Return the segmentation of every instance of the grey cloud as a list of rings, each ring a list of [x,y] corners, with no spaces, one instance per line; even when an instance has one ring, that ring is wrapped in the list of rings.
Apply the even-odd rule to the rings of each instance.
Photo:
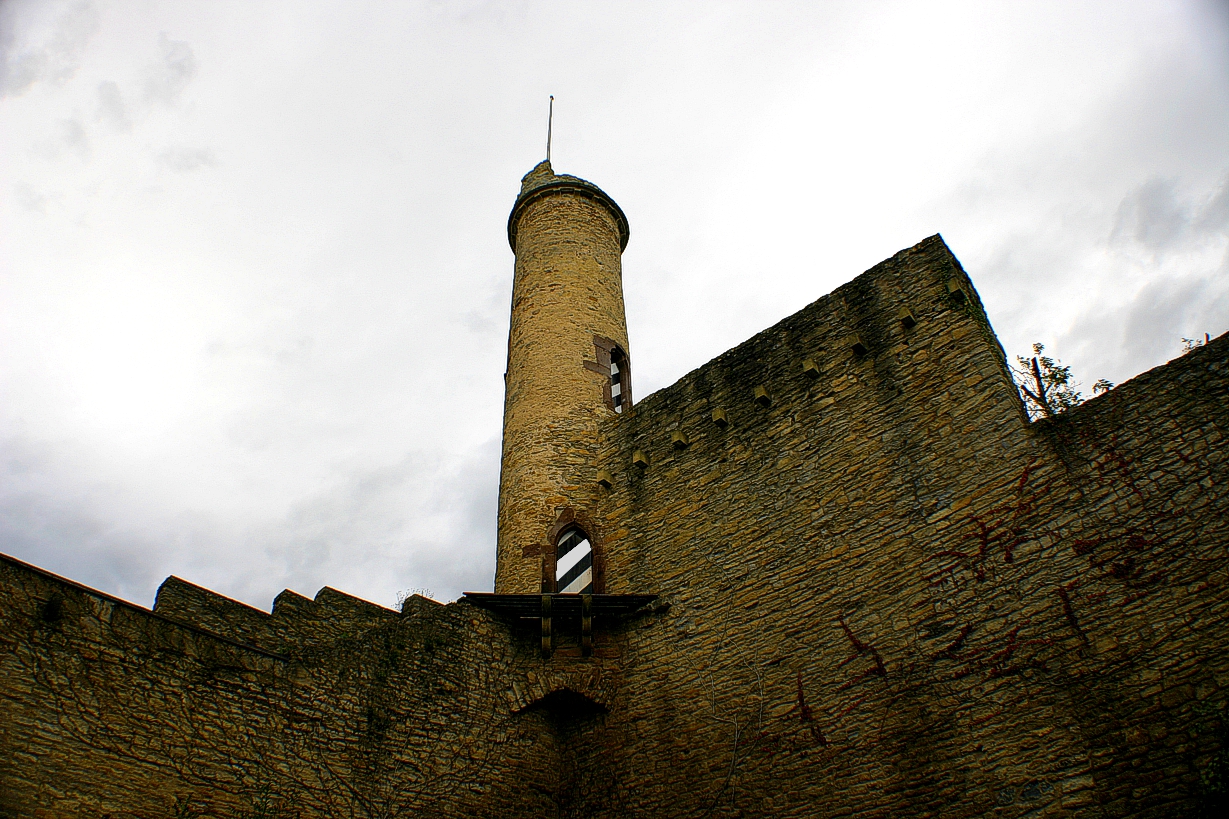
[[[169,169],[179,172],[189,172],[204,167],[211,167],[215,165],[216,160],[211,150],[204,148],[173,148],[165,151],[158,156],[159,162]]]
[[[1090,310],[1077,319],[1072,330],[1060,340],[1056,350],[1083,350],[1084,367],[1075,374],[1085,388],[1102,376],[1121,381],[1180,354],[1182,338],[1202,338],[1205,332],[1214,337],[1229,329],[1229,256],[1224,256],[1214,269],[1177,277],[1158,279],[1145,286],[1134,300],[1117,310]]]
[[[403,516],[394,511],[407,484],[418,470],[408,457],[399,464],[361,471],[349,476],[337,487],[300,502],[288,515],[275,539],[284,542],[271,548],[294,574],[302,574],[311,567],[334,560],[363,559],[350,554],[354,551],[382,552],[389,541],[397,538],[404,524]]]
[[[103,510],[109,505],[102,498],[106,490],[75,490],[55,477],[55,458],[49,450],[21,437],[13,437],[0,441],[0,542],[3,552],[84,583],[108,590],[147,606],[152,600],[152,591],[160,580],[156,557],[161,551],[155,538],[118,527]]]
[[[384,590],[346,589],[392,607],[397,589],[431,588],[438,599],[453,599],[463,591],[490,588],[493,566],[499,447],[494,439],[465,457],[442,462],[426,456],[410,455],[393,465],[353,472],[333,488],[298,503],[282,522],[253,535],[255,542],[262,542],[270,557],[285,568],[281,574],[308,591],[325,582],[346,590],[345,572],[365,568],[370,576],[384,576],[391,584]],[[270,595],[279,590],[261,589],[260,593]],[[435,532],[435,538],[426,537],[420,532]]]
[[[1220,268],[1203,277],[1179,280],[1161,280],[1148,285],[1133,304],[1125,317],[1121,355],[1133,372],[1142,369],[1141,362],[1177,356],[1182,338],[1202,338],[1204,333],[1216,336],[1228,329],[1229,321],[1229,264],[1223,264]]]
[[[1125,197],[1118,209],[1111,237],[1112,242],[1134,241],[1154,252],[1163,251],[1181,238],[1190,224],[1191,214],[1185,204],[1180,201],[1175,189],[1175,181],[1154,178],[1144,183]]]
[[[1216,192],[1210,198],[1195,221],[1195,226],[1201,233],[1212,234],[1224,234],[1229,233],[1229,175],[1228,173]]]
[[[41,31],[27,23],[42,9],[34,2],[11,2],[0,6],[0,51],[4,52],[0,65],[0,97],[21,95],[39,81],[62,83],[76,74],[82,54],[93,36],[99,29],[99,15],[93,5],[84,1],[65,6],[48,29]],[[43,35],[34,42],[18,43],[17,31],[18,27]]]
[[[1229,207],[1229,178],[1224,179],[1208,194],[1183,194],[1173,181],[1154,178],[1137,187],[1121,202],[1109,246],[1115,265],[1127,271],[1140,262],[1132,259],[1132,251],[1141,247],[1151,257],[1146,266],[1166,271],[1165,276],[1155,277],[1130,302],[1110,311],[1098,305],[1079,316],[1061,344],[1066,349],[1083,349],[1090,372],[1080,374],[1086,384],[1103,375],[1118,380],[1143,371],[1180,353],[1182,337],[1216,336],[1229,328]]]
[[[45,213],[48,199],[27,183],[21,182],[13,185],[14,196],[19,205],[30,212]]]
[[[1229,227],[1229,176],[1202,206],[1179,194],[1175,181],[1156,178],[1148,180],[1125,197],[1118,208],[1111,236],[1111,244],[1135,242],[1155,254],[1182,247],[1192,241],[1197,242],[1209,237],[1224,234]]]
[[[455,597],[464,591],[486,591],[493,585],[499,476],[500,440],[494,437],[473,453],[448,483],[436,495],[436,503],[452,512],[455,527],[448,542],[435,552],[435,558],[423,566],[421,575],[432,588],[442,592],[441,597]]]
[[[6,59],[0,70],[0,96],[20,95],[41,78],[45,71],[41,55],[24,54],[13,58]]]
[[[491,334],[501,328],[501,320],[487,312],[476,310],[470,310],[461,316],[460,321],[471,333],[483,335]]]
[[[463,591],[489,589],[493,570],[499,441],[492,440],[465,455],[445,460],[415,454],[385,467],[355,470],[329,489],[301,499],[280,521],[238,527],[193,513],[162,519],[120,510],[119,486],[81,485],[55,449],[18,436],[0,440],[0,551],[147,606],[164,576],[174,573],[250,603],[264,607],[284,585],[310,595],[326,584],[391,607],[399,590],[429,587],[437,599],[453,599]]]
[[[164,32],[159,36],[162,52],[162,60],[148,70],[145,82],[145,96],[147,101],[159,102],[169,105],[174,103],[195,74],[197,67],[195,55],[187,42],[170,40]]]
[[[83,159],[89,156],[89,141],[88,134],[82,122],[76,118],[60,120],[56,125],[54,136],[42,141],[34,150],[49,159],[57,159],[68,153],[72,153]]]
[[[115,81],[103,81],[97,88],[99,101],[97,119],[106,123],[122,131],[131,131],[132,124],[119,87]]]
[[[62,120],[60,124],[61,137],[65,145],[76,150],[86,150],[88,147],[88,138],[83,124],[78,119]]]

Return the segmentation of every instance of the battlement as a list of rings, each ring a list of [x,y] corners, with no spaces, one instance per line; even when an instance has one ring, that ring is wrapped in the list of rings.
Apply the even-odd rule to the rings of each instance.
[[[637,519],[637,510],[688,509],[676,521],[681,528],[718,526],[720,520],[765,520],[765,513],[734,505],[719,513],[693,505],[714,491],[729,505],[740,492],[752,498],[767,486],[795,485],[810,509],[822,505],[834,516],[856,497],[897,495],[907,483],[916,509],[931,507],[955,491],[947,486],[968,479],[952,473],[952,463],[984,466],[986,475],[995,474],[1006,456],[1028,447],[1027,419],[1000,348],[970,280],[940,237],[934,236],[878,265],[795,314],[639,402],[628,416],[610,419],[598,468],[612,478],[603,503],[614,523],[603,533],[610,592],[658,589],[656,577],[639,575],[631,567],[654,564],[661,544],[627,522]],[[785,494],[774,499],[778,514],[800,514],[794,498]],[[756,475],[756,487],[732,488],[750,475]]]
[[[650,466],[673,460],[683,450],[723,440],[733,433],[780,433],[806,417],[856,446],[857,436],[850,427],[869,427],[875,414],[904,415],[915,405],[943,399],[955,414],[978,419],[978,423],[1023,426],[1024,416],[1001,349],[989,325],[976,290],[940,237],[936,235],[880,264],[812,304],[683,377],[678,382],[641,400],[627,417],[611,419],[611,440],[646,454]],[[610,471],[630,476],[631,452],[620,451],[601,465]],[[926,431],[937,436],[950,433],[949,424]],[[986,415],[986,401],[997,405],[997,413]]]
[[[171,576],[159,587],[153,611],[169,619],[190,624],[239,642],[272,651],[281,651],[336,641],[377,626],[397,616],[396,612],[328,587],[321,588],[314,600],[286,589],[275,599],[272,613],[262,611],[176,577]]]
[[[28,598],[24,607],[36,610],[50,622],[56,622],[69,610],[81,610],[108,622],[121,611],[124,617],[147,621],[149,629],[187,632],[261,654],[284,659],[291,652],[353,638],[398,618],[421,616],[443,607],[441,603],[414,596],[402,614],[325,586],[313,600],[286,589],[275,599],[272,614],[173,576],[160,585],[153,610],[108,594],[0,553],[0,562],[11,599]]]
[[[157,592],[153,612],[171,620],[195,626],[244,644],[275,651],[280,641],[275,639],[269,623],[270,617],[268,613],[195,585],[171,575],[164,581]]]
[[[279,595],[271,615],[172,577],[160,588],[156,611],[111,596],[9,557],[0,558],[0,769],[0,816],[237,816],[291,803],[303,816],[326,817],[357,803],[434,803],[440,817],[484,816],[487,803],[511,807],[512,815],[545,815],[554,783],[549,709],[532,709],[537,699],[562,688],[598,695],[613,684],[586,674],[533,675],[532,685],[519,665],[534,659],[531,641],[514,641],[499,618],[467,603],[440,604],[412,597],[401,615],[326,587],[312,600],[289,591]],[[385,764],[392,752],[400,762]]]

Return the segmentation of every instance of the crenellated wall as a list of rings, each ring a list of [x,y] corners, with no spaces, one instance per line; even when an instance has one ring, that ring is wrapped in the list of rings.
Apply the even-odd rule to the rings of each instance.
[[[266,651],[280,652],[326,645],[389,623],[399,617],[396,612],[327,587],[320,590],[314,600],[288,590],[283,591],[274,601],[272,613],[259,610],[172,576],[159,587],[153,611],[157,614]]]
[[[156,613],[99,593],[9,558],[0,559],[0,817],[66,817],[391,817],[417,813],[445,817],[541,816],[553,813],[566,781],[558,766],[560,729],[591,717],[534,703],[564,687],[601,699],[609,685],[591,663],[580,677],[560,662],[548,674],[525,673],[538,663],[531,639],[516,640],[496,617],[463,602],[445,606],[414,597],[399,615],[326,589],[314,601],[284,593],[270,616],[172,578],[163,586]]]
[[[1225,766],[1229,667],[1229,464],[1229,335],[1048,421],[1029,424],[974,288],[940,238],[932,236],[601,425],[595,462],[575,466],[611,593],[658,593],[658,602],[621,624],[601,623],[593,657],[583,658],[563,623],[551,659],[540,659],[534,622],[508,622],[465,602],[443,606],[415,597],[400,615],[326,588],[313,600],[285,591],[268,614],[170,577],[150,612],[8,558],[0,562],[0,816],[294,816],[899,817],[1161,817],[1197,815],[1216,764]]]

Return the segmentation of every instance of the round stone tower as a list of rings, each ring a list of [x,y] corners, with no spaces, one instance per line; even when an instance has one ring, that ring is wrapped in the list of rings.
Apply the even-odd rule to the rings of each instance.
[[[507,225],[515,260],[504,414],[495,589],[496,593],[533,593],[563,591],[555,576],[558,538],[579,529],[592,543],[592,591],[602,592],[601,533],[596,522],[600,488],[596,461],[601,422],[630,407],[630,370],[621,276],[621,254],[629,238],[628,222],[618,205],[595,185],[575,177],[555,174],[546,160],[525,176]]]

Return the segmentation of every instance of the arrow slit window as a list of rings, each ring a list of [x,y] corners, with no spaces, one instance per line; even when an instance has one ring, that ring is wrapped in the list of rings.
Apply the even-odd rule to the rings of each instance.
[[[617,413],[621,413],[625,406],[630,406],[629,374],[626,355],[618,347],[614,347],[610,354],[610,392],[613,409]]]
[[[622,413],[632,405],[629,359],[624,350],[615,341],[596,334],[594,340],[596,361],[585,361],[584,365],[587,369],[605,376],[602,391],[606,405],[616,413]]]
[[[593,594],[593,551],[589,538],[585,532],[574,526],[565,530],[557,540],[555,576],[557,593],[580,594]]]

